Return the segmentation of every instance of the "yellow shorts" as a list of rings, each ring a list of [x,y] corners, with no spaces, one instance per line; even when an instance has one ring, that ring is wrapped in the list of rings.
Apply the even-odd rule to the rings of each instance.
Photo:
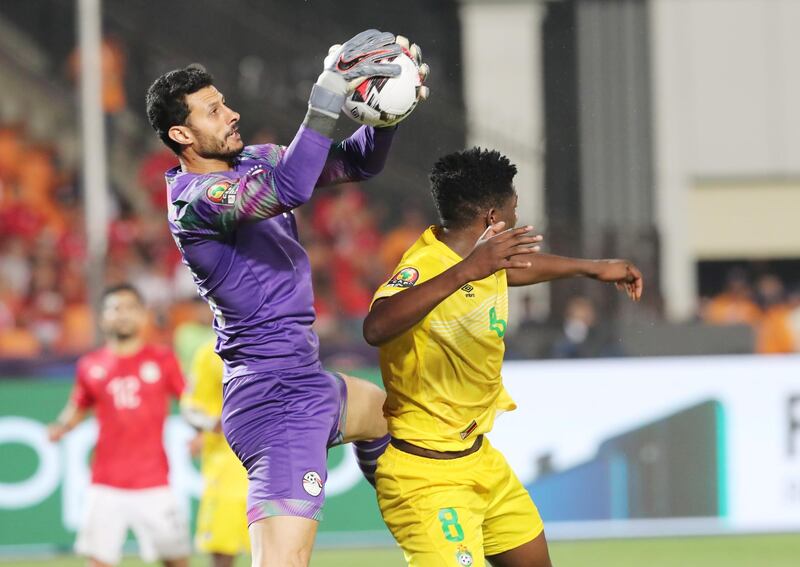
[[[247,516],[246,493],[232,494],[230,490],[222,490],[206,489],[202,496],[197,518],[197,528],[195,538],[197,549],[205,553],[215,553],[229,555],[236,555],[242,553],[248,553],[250,549]]]
[[[518,547],[536,538],[543,530],[543,523],[529,494],[513,472],[504,457],[484,439],[482,448],[468,456],[451,460],[435,460],[408,454],[390,445],[378,461],[376,477],[379,506],[384,520],[403,550],[409,567],[486,566],[485,556],[492,556]]]

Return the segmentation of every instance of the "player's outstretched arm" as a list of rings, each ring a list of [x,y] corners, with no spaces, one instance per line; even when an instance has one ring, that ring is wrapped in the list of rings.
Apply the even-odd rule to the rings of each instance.
[[[375,128],[368,126],[362,126],[355,133],[338,144],[332,147],[327,159],[326,164],[315,186],[321,187],[348,182],[364,181],[380,173],[385,166],[397,126],[386,128]]]
[[[632,263],[626,260],[613,259],[609,260],[592,260],[572,258],[546,254],[539,254],[532,260],[530,267],[510,269],[507,272],[508,284],[512,286],[522,286],[560,279],[576,277],[588,277],[602,282],[613,283],[620,289],[625,291],[632,300],[637,301],[641,298],[643,290],[643,279],[640,270]]]
[[[537,252],[541,236],[530,236],[531,226],[498,232],[505,224],[498,223],[488,228],[484,235],[494,234],[488,238],[482,237],[467,258],[433,278],[388,297],[376,300],[363,324],[364,339],[372,346],[379,346],[417,324],[443,300],[467,283],[483,279],[502,269],[530,267],[530,262],[524,256]]]
[[[88,413],[87,409],[78,407],[71,399],[59,415],[56,421],[48,426],[48,437],[51,442],[58,442],[65,435],[83,421]]]
[[[394,34],[372,30],[368,30],[353,37],[326,57],[323,71],[312,88],[304,121],[290,145],[284,150],[274,145],[263,157],[270,167],[259,167],[235,180],[226,176],[206,177],[189,187],[184,197],[175,201],[177,222],[183,230],[206,234],[225,233],[234,230],[239,223],[258,221],[275,216],[304,204],[311,196],[327,161],[332,142],[331,138],[345,98],[361,81],[373,76],[398,76],[401,67],[394,64],[376,63],[382,58],[399,52],[403,49],[396,43]]]
[[[48,426],[48,436],[51,442],[56,442],[82,422],[88,414],[89,410],[94,404],[94,396],[91,389],[87,386],[88,379],[84,358],[78,361],[77,370],[76,381],[70,398],[59,415],[56,421]]]

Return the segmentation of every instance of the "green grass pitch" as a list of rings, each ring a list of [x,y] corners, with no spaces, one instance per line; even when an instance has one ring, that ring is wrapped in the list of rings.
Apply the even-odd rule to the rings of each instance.
[[[551,551],[554,567],[797,567],[800,563],[800,534],[794,535],[771,535],[623,540],[585,541],[577,542],[551,542]],[[314,567],[401,567],[405,565],[400,551],[395,548],[381,549],[347,550],[317,550],[310,564]],[[82,567],[85,563],[78,558],[68,557],[30,560],[0,558],[0,567]],[[141,567],[145,565],[132,557],[121,562],[121,567]],[[193,558],[192,567],[205,567],[209,562],[200,556]],[[250,562],[245,558],[241,558],[236,567],[246,567]]]

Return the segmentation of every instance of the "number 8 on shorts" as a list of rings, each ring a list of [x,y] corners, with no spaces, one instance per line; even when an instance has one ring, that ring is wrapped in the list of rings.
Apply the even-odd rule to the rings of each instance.
[[[453,508],[443,508],[439,510],[438,518],[441,524],[445,539],[451,542],[461,542],[464,538],[464,532],[458,520],[458,516],[456,510]]]

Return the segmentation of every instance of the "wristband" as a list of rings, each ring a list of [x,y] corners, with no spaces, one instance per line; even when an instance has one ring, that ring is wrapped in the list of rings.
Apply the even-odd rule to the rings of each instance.
[[[318,84],[314,84],[309,98],[308,105],[311,109],[335,119],[339,117],[343,105],[345,100],[345,95],[332,92],[326,88]]]

